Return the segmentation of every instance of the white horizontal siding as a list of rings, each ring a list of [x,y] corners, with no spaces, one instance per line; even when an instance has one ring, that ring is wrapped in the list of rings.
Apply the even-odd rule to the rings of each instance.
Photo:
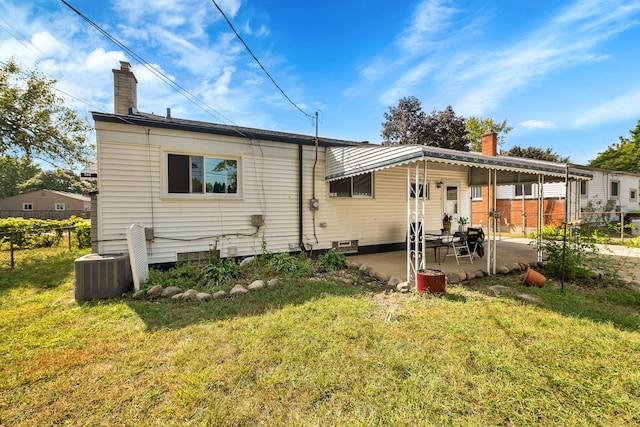
[[[108,125],[107,133],[98,129],[99,151],[99,193],[100,253],[126,251],[125,229],[134,222],[154,229],[155,241],[148,245],[149,263],[175,262],[177,252],[207,250],[218,241],[218,248],[225,252],[229,246],[237,247],[237,255],[249,255],[261,252],[263,235],[269,251],[278,252],[288,250],[288,242],[297,242],[297,146],[289,144],[262,143],[255,140],[252,144],[239,144],[231,138],[211,140],[199,135],[153,129],[147,144],[146,135],[134,127]],[[164,188],[166,178],[162,158],[168,151],[208,156],[234,156],[242,158],[240,182],[243,191],[240,199],[224,200],[220,199],[166,196]],[[251,224],[251,215],[264,215],[265,226],[258,232]]]
[[[635,201],[629,199],[631,190],[638,190],[640,186],[640,177],[636,174],[627,174],[623,172],[615,172],[604,170],[593,170],[593,181],[587,182],[587,196],[582,196],[582,206],[585,207],[590,202],[603,208],[608,200],[613,199],[616,201],[616,206],[624,211],[633,211],[638,210],[640,206],[638,197]],[[619,197],[611,197],[611,181],[619,181]]]
[[[341,198],[329,197],[329,183],[323,183],[322,191],[318,192],[320,201],[320,209],[316,215],[316,233],[320,247],[330,247],[332,241],[353,240],[358,239],[361,246],[404,242],[406,238],[407,206],[407,166],[399,166],[374,172],[374,198]],[[439,230],[442,226],[442,200],[444,188],[438,189],[434,183],[441,180],[446,184],[459,185],[460,216],[470,217],[466,168],[460,167],[428,164],[427,177],[430,188],[430,200],[427,201],[425,222],[427,230]],[[311,222],[311,214],[305,214],[305,234],[312,237]],[[326,223],[327,227],[318,227],[321,222]]]
[[[174,262],[178,252],[203,251],[215,244],[225,257],[230,246],[240,256],[261,253],[263,238],[269,252],[282,252],[299,243],[298,146],[294,144],[278,143],[159,129],[152,129],[149,136],[139,127],[98,122],[97,126],[98,146],[99,197],[98,210],[100,253],[127,251],[125,230],[132,222],[153,228],[155,240],[148,244],[149,263]],[[407,205],[407,166],[392,167],[374,173],[374,198],[329,198],[329,183],[325,181],[325,148],[319,147],[317,162],[315,146],[304,146],[303,151],[303,240],[312,244],[314,248],[330,248],[333,241],[358,239],[361,246],[404,242],[406,237]],[[232,157],[240,160],[239,178],[240,194],[234,198],[220,199],[166,193],[166,153],[178,153],[216,157]],[[469,217],[468,180],[466,167],[429,163],[427,174],[431,193],[425,220],[427,230],[438,230],[441,226],[443,189],[436,188],[436,181],[459,186],[460,215]],[[314,195],[313,174],[315,163],[315,197],[320,201],[320,209],[313,213],[309,208],[309,199]],[[259,231],[251,225],[251,215],[264,215],[264,225]]]
[[[547,183],[543,184],[543,198],[564,198],[565,192],[565,182],[557,182],[555,183]],[[516,199],[520,200],[523,196],[516,196],[516,186],[521,184],[516,184],[514,185],[505,185],[497,186],[496,193],[496,197],[501,200],[510,199]],[[525,199],[536,199],[538,194],[538,184],[532,184],[532,194],[525,196]]]

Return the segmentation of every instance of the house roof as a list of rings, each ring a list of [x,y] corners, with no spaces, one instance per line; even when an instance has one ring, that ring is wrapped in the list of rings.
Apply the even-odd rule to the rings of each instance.
[[[469,152],[418,145],[384,146],[359,142],[319,137],[318,146],[328,147],[327,154],[325,179],[330,181],[424,160],[430,162],[466,166],[471,168],[470,177],[470,185],[485,185],[488,179],[486,170],[497,170],[497,184],[529,183],[538,182],[539,175],[544,175],[546,183],[564,181],[567,167],[570,179],[591,179],[593,175],[588,171],[561,163],[504,156],[488,156],[475,152]],[[197,121],[139,113],[126,115],[96,112],[91,112],[95,121],[123,124],[238,137],[304,145],[314,145],[316,140],[313,136]]]
[[[602,173],[621,176],[640,177],[640,173],[625,171],[615,170],[609,169],[599,168],[588,166],[574,164],[570,164],[577,169],[584,170],[592,172]]]
[[[569,179],[576,180],[587,180],[592,178],[592,173],[561,163],[505,156],[489,156],[476,152],[469,152],[418,145],[390,146],[377,146],[372,145],[353,147],[328,147],[325,174],[325,180],[331,181],[419,161],[465,166],[471,168],[469,176],[471,185],[486,185],[488,180],[487,170],[497,170],[497,184],[502,185],[518,183],[531,183],[538,182],[538,176],[543,175],[546,182],[564,182],[568,167]]]
[[[2,200],[7,201],[16,198],[20,199],[29,198],[29,197],[39,195],[44,192],[57,195],[61,197],[78,200],[85,202],[90,202],[91,198],[87,196],[81,194],[58,191],[52,190],[43,189],[39,190],[35,190],[30,192],[8,197]]]
[[[93,120],[98,121],[168,129],[238,137],[261,140],[306,145],[315,145],[315,136],[266,130],[237,126],[173,118],[167,118],[160,116],[141,113],[129,115],[120,115],[97,112],[92,112]],[[324,137],[318,137],[318,146],[346,146],[363,145],[367,143],[328,138]]]

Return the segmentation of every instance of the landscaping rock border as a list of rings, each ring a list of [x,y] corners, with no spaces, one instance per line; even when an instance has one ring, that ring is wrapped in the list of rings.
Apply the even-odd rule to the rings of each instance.
[[[249,285],[236,284],[228,293],[222,290],[216,292],[212,295],[192,289],[184,290],[175,286],[164,288],[160,285],[156,285],[144,290],[138,290],[132,295],[132,299],[138,300],[145,299],[162,299],[207,301],[234,296],[276,288],[279,284],[279,279],[275,278],[266,282],[262,280],[255,280]],[[385,291],[405,293],[418,291],[408,283],[395,276],[391,276],[375,269],[365,264],[361,264],[347,259],[345,263],[345,268],[357,270],[364,273],[374,281],[382,283]],[[446,281],[449,286],[489,276],[488,272],[482,269],[468,272],[462,269],[457,270],[446,274]],[[497,267],[497,274],[505,275],[515,273],[519,274],[525,271],[529,266],[538,269],[544,269],[546,263],[535,261],[530,263],[513,263],[508,266]],[[507,293],[514,294],[513,288],[497,285],[488,288],[489,295],[496,296]],[[526,294],[515,295],[528,302],[539,302],[537,298]],[[631,288],[640,292],[640,283],[632,281],[628,283]],[[602,279],[602,274],[593,274],[593,279]],[[342,279],[347,284],[351,283],[351,279]],[[313,276],[310,280],[320,280]]]

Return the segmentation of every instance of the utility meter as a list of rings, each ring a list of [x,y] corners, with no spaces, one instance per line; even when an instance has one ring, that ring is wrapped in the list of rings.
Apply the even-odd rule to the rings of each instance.
[[[310,210],[315,211],[319,210],[319,200],[314,198],[313,198],[309,200],[309,206]]]

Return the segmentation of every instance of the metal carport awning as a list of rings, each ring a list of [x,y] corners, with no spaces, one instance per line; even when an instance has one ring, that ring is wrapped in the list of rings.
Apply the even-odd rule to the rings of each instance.
[[[490,189],[500,185],[525,184],[538,184],[539,201],[541,197],[542,183],[565,182],[592,179],[593,175],[589,172],[562,163],[505,156],[490,156],[475,152],[468,152],[417,145],[393,146],[384,146],[369,145],[352,147],[328,147],[325,162],[325,181],[333,181],[389,168],[407,165],[407,228],[424,219],[425,199],[414,198],[412,207],[410,191],[411,169],[414,165],[415,182],[419,182],[417,178],[421,175],[426,178],[427,163],[438,163],[468,167],[469,186],[488,186]],[[424,244],[421,254],[407,243],[407,259],[408,281],[414,280],[417,270],[425,267]],[[487,269],[495,274],[495,249],[492,253],[495,242],[496,216],[488,224]],[[488,201],[490,215],[495,209],[496,198],[495,191]],[[421,164],[425,173],[420,172]],[[491,258],[494,264],[491,269]]]
[[[469,185],[478,186],[488,184],[487,169],[497,171],[496,181],[492,184],[499,185],[537,183],[540,175],[545,176],[545,182],[562,182],[566,180],[567,165],[562,163],[505,156],[489,156],[476,152],[469,152],[418,145],[386,146],[368,145],[352,147],[328,147],[325,168],[325,180],[331,181],[420,161],[466,166],[470,168]],[[592,174],[584,170],[569,167],[569,180],[587,180],[592,179]]]

